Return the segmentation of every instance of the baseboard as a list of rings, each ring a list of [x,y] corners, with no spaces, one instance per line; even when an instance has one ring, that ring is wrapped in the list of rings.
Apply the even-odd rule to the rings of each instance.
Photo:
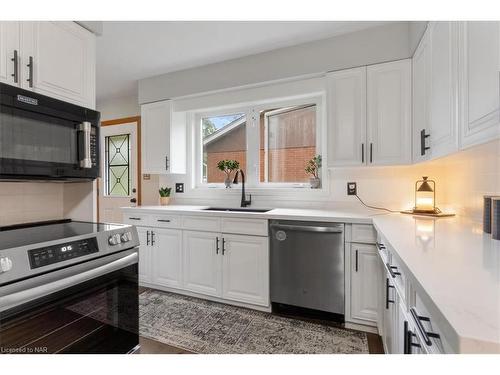
[[[354,323],[349,322],[345,322],[345,328],[371,333],[378,334],[378,330],[377,327]]]
[[[225,304],[256,310],[264,312],[271,312],[271,306],[261,306],[244,303],[206,295],[182,289],[179,289],[161,286],[155,284],[151,284],[143,282],[138,283],[141,287],[145,287],[158,290],[180,294],[188,296],[202,299]]]

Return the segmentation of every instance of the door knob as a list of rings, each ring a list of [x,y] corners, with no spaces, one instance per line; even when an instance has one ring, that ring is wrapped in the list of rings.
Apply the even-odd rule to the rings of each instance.
[[[137,203],[137,199],[135,198],[131,198],[130,201],[132,203]]]

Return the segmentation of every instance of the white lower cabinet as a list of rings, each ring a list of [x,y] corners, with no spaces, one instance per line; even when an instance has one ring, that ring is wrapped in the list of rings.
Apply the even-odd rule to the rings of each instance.
[[[222,254],[223,264],[222,268],[223,280],[222,292],[223,298],[243,302],[266,306],[269,304],[269,246],[267,237],[262,237],[243,235],[223,235],[223,247]]]
[[[182,286],[182,231],[174,229],[159,229],[155,228],[152,232],[152,246],[151,251],[152,259],[151,266],[152,282],[162,286],[178,288]]]
[[[219,255],[221,238],[220,240],[220,233],[191,231],[184,231],[183,237],[184,273],[184,288],[190,291],[207,295],[220,297],[222,285],[221,260]]]
[[[151,282],[151,248],[149,244],[150,229],[143,227],[137,227],[140,245],[139,250],[139,268],[138,272],[139,282]]]
[[[390,275],[386,273],[384,277],[383,319],[383,331],[381,335],[383,341],[385,353],[391,354],[395,353],[397,346],[396,330],[397,326],[396,322],[397,320],[397,308],[396,308],[398,299],[396,291],[393,284],[392,284]]]
[[[375,325],[377,321],[379,300],[378,296],[379,272],[379,261],[376,247],[374,245],[351,243],[351,250],[350,262],[351,268],[350,273],[351,277],[350,284],[351,291],[350,314],[351,321],[359,320],[366,323]]]

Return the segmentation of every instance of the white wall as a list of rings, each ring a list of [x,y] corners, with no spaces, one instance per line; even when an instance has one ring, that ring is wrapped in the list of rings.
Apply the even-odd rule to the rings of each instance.
[[[113,98],[105,100],[99,100],[96,105],[97,111],[101,112],[101,121],[113,120],[121,118],[137,116],[140,115],[140,108],[137,96],[126,96],[128,97]]]
[[[395,22],[394,23],[317,41],[302,44],[195,68],[174,72],[145,79],[139,81],[139,103],[144,103],[230,88],[243,86],[342,69],[407,58],[414,52],[409,49],[409,22]]]

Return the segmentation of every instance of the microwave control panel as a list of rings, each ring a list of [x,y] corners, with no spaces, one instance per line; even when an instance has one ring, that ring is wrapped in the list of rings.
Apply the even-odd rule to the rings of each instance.
[[[28,252],[31,269],[34,269],[72,259],[99,252],[96,237],[63,244],[29,250]]]

